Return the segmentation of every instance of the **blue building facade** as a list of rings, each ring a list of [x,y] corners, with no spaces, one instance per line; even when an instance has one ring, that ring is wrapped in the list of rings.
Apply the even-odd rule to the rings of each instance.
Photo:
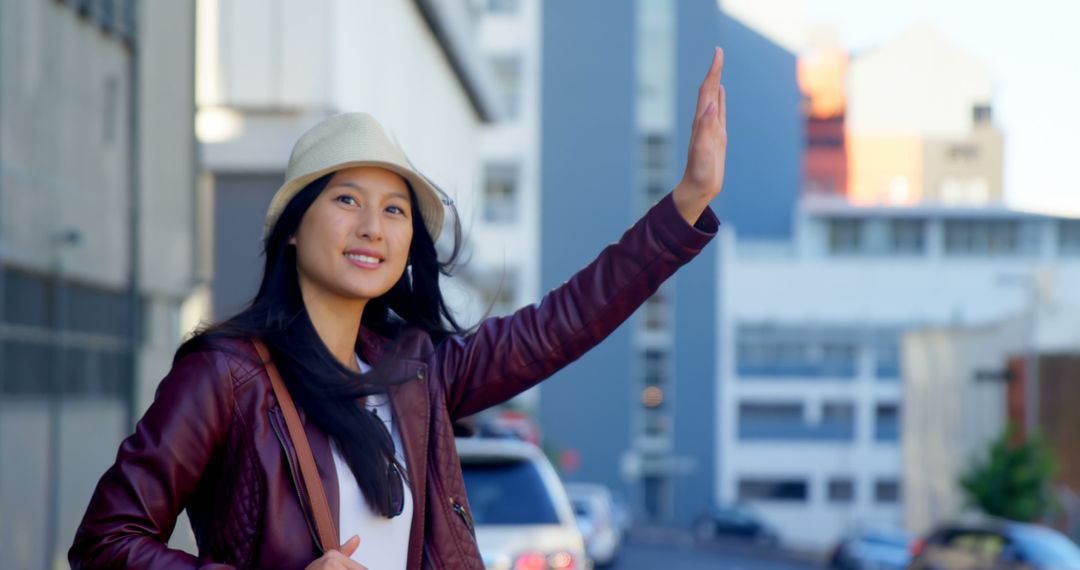
[[[629,227],[651,203],[675,186],[683,171],[698,89],[715,44],[725,48],[730,142],[724,194],[713,205],[723,221],[743,235],[783,238],[789,236],[799,186],[802,134],[794,56],[719,12],[715,0],[615,0],[582,2],[545,2],[543,8],[541,171],[541,285],[544,291],[559,285]],[[687,523],[714,499],[716,483],[717,440],[718,250],[712,245],[667,283],[656,298],[594,350],[542,385],[539,415],[546,448],[558,457],[571,459],[563,472],[565,479],[601,482],[626,494],[639,515],[662,522]],[[663,394],[662,402],[646,404],[645,390]],[[655,17],[669,24],[643,21]]]

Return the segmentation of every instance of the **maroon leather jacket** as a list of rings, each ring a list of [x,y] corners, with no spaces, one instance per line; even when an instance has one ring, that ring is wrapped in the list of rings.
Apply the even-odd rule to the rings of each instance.
[[[180,359],[159,385],[153,403],[120,448],[116,461],[98,483],[68,555],[72,568],[302,568],[321,555],[315,535],[309,500],[300,482],[298,462],[269,380],[249,341],[236,340],[227,348],[251,355],[247,359],[220,349],[189,354]],[[473,533],[465,487],[452,431],[452,422],[508,400],[570,363],[604,339],[681,266],[694,257],[715,234],[719,223],[708,209],[693,228],[682,219],[669,195],[584,269],[536,303],[507,317],[486,319],[472,335],[450,338],[435,347],[427,335],[414,330],[399,340],[402,356],[392,363],[412,378],[390,393],[401,435],[415,504],[408,554],[408,570],[484,568]],[[335,521],[338,517],[338,483],[328,439],[312,422],[304,423]],[[199,545],[199,557],[166,547],[178,516],[186,507]],[[383,340],[362,329],[358,349],[371,363],[380,361]]]

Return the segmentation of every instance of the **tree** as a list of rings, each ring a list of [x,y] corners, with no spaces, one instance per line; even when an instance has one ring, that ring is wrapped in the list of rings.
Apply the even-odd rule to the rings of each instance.
[[[1015,426],[1010,425],[1002,435],[990,443],[985,459],[973,461],[972,467],[960,478],[960,484],[967,496],[969,503],[979,508],[988,515],[1026,522],[1036,521],[1051,513],[1056,505],[1051,486],[1052,479],[1058,468],[1051,449],[1044,439],[1037,435],[1023,439],[1017,437]]]

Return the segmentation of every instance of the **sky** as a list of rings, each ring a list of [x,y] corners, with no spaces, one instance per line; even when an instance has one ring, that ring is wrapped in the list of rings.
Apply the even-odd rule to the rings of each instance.
[[[994,104],[995,120],[1005,137],[1005,192],[1007,204],[1022,209],[1080,216],[1080,123],[1080,0],[791,0],[719,0],[725,8],[735,12],[743,11],[769,29],[760,31],[797,50],[799,31],[825,25],[835,27],[840,43],[857,55],[896,38],[913,25],[929,22],[950,40],[984,62],[992,75],[995,87]]]

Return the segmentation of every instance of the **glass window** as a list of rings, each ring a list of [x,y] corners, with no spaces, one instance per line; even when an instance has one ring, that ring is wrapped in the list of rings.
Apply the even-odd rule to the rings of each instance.
[[[852,379],[856,375],[858,351],[857,339],[859,331],[855,328],[837,327],[809,327],[762,325],[740,325],[737,330],[737,370],[739,375],[748,378],[760,378],[764,377]]]
[[[668,306],[664,297],[663,293],[659,291],[645,301],[644,312],[644,325],[646,330],[654,331],[659,330],[664,330],[667,324],[667,320]]]
[[[752,500],[767,501],[796,502],[805,502],[808,497],[808,485],[804,479],[768,479],[744,478],[739,480],[738,491],[739,500],[748,501]]]
[[[925,224],[923,220],[906,220],[890,220],[888,225],[889,237],[889,252],[897,254],[922,254],[925,249]]]
[[[487,0],[487,8],[489,12],[497,14],[508,15],[516,14],[520,7],[520,0]]]
[[[855,497],[855,487],[852,478],[843,477],[841,478],[833,478],[828,481],[828,501],[834,503],[850,503],[854,501]]]
[[[667,376],[666,365],[666,356],[663,351],[652,349],[644,351],[642,355],[643,369],[643,378],[646,386],[656,386],[664,384]]]
[[[875,419],[875,440],[879,442],[895,442],[899,440],[901,427],[900,420],[900,409],[898,404],[892,403],[878,404],[876,408]]]
[[[805,439],[808,434],[808,429],[804,419],[803,407],[801,403],[795,402],[749,402],[739,404],[738,419],[738,436],[740,440],[801,439]]]
[[[947,254],[958,255],[1007,255],[1021,253],[1023,246],[1020,222],[1013,220],[948,220],[945,225],[945,250]]]
[[[859,253],[863,248],[863,229],[861,220],[835,219],[827,221],[828,243],[828,251],[833,254],[850,254]]]
[[[529,461],[471,461],[467,459],[461,462],[465,485],[475,525],[526,525],[559,524],[555,508],[547,489],[536,467]]]
[[[517,165],[505,163],[491,163],[486,166],[484,189],[484,214],[485,220],[491,222],[508,223],[516,221],[517,217],[518,175]]]
[[[649,134],[644,137],[644,163],[647,169],[652,170],[666,170],[670,162],[668,156],[669,146],[667,137],[657,134]]]
[[[880,330],[875,334],[874,343],[875,375],[878,380],[895,381],[900,378],[900,330]]]
[[[520,111],[521,85],[521,58],[516,55],[503,55],[491,58],[491,63],[496,82],[503,96],[506,113],[510,119],[517,117]]]
[[[816,430],[818,439],[829,440],[853,440],[855,429],[854,404],[847,402],[829,402],[824,404],[821,421]]]
[[[875,489],[874,496],[877,503],[891,504],[898,503],[900,498],[900,486],[898,481],[890,479],[888,480],[879,480],[875,482]]]
[[[1058,231],[1058,245],[1060,253],[1064,255],[1080,255],[1080,220],[1063,220],[1059,222]]]

